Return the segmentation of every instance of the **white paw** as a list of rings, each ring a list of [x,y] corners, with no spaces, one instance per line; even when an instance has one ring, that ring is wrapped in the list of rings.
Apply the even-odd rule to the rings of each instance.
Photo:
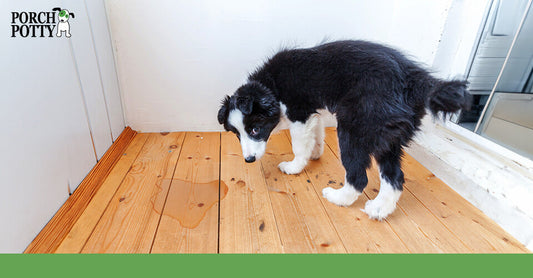
[[[350,185],[351,189],[346,187],[346,185],[340,189],[336,189],[329,187],[324,188],[322,191],[323,197],[325,198],[330,202],[336,205],[341,206],[349,206],[355,202],[360,194]]]
[[[278,166],[279,169],[283,172],[287,174],[297,174],[301,172],[304,168],[306,164],[298,161],[292,160],[294,161],[289,161],[281,162]]]
[[[311,157],[309,157],[313,160],[318,160],[320,158],[324,151],[324,145],[323,143],[321,144],[316,144],[311,154]]]
[[[392,213],[395,210],[396,206],[396,202],[391,200],[385,200],[377,198],[376,199],[367,201],[365,205],[365,207],[362,211],[366,213],[371,219],[382,220]]]

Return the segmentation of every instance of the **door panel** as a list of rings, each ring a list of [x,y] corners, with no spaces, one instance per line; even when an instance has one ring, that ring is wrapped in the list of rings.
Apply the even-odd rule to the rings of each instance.
[[[123,129],[124,122],[118,89],[114,68],[110,40],[102,40],[107,22],[101,6],[91,2],[90,6],[95,9],[93,20],[98,45],[95,51],[85,4],[81,1],[50,1],[28,0],[24,1],[0,1],[0,22],[11,23],[12,12],[51,12],[54,7],[65,8],[76,15],[69,19],[72,37],[56,37],[54,32],[52,37],[11,37],[11,28],[2,28],[0,44],[7,55],[0,55],[0,119],[2,128],[0,140],[0,226],[0,252],[22,252],[50,219],[96,163],[97,159],[101,157]],[[105,82],[101,80],[99,65],[103,69]]]
[[[103,0],[90,0],[85,1],[92,31],[96,52],[96,56],[98,64],[107,106],[113,141],[119,136],[125,126],[124,118],[123,114],[118,81],[113,53],[111,38],[109,31],[105,6]]]
[[[470,88],[473,94],[485,94],[492,89],[508,52],[528,1],[526,0],[495,0],[488,15],[487,23],[484,28],[471,68],[468,79],[471,85]]]
[[[100,159],[112,143],[112,138],[107,106],[99,70],[97,59],[86,9],[83,1],[72,0],[64,1],[65,7],[74,12],[76,16],[69,21],[72,35],[70,39],[76,63],[88,116],[94,145],[98,159]]]
[[[75,66],[72,57],[68,39],[52,37],[34,38],[10,37],[9,28],[2,28],[0,39],[3,51],[10,55],[0,55],[0,85],[0,118],[2,129],[0,139],[0,225],[0,252],[22,252],[68,197],[68,182],[79,179],[79,174],[70,171],[77,167],[78,159],[69,161],[68,148],[76,149],[76,157],[80,159],[83,169],[87,169],[88,161],[96,162],[90,141],[87,122],[81,101],[81,92]],[[0,21],[6,23],[11,22],[11,12],[32,11],[51,11],[53,7],[61,6],[60,1],[48,1],[31,0],[27,1],[0,1]]]

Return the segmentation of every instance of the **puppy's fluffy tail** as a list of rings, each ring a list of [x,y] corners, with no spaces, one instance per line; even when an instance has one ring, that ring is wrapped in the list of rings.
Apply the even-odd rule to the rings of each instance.
[[[472,96],[467,89],[467,82],[457,80],[447,81],[437,80],[428,93],[428,106],[433,116],[438,118],[439,112],[443,112],[443,117],[445,118],[450,114],[456,113],[461,109],[466,110],[470,109],[472,102]]]

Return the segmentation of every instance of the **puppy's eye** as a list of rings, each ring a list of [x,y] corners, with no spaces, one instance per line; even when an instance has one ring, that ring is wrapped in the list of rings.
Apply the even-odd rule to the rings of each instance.
[[[258,135],[260,130],[260,128],[256,127],[252,128],[252,129],[250,133],[252,136]]]

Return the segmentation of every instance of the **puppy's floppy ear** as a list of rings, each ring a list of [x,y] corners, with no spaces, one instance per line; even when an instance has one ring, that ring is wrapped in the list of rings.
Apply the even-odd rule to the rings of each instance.
[[[218,112],[218,121],[221,125],[222,124],[225,122],[227,115],[229,105],[230,101],[230,98],[227,94],[226,96],[222,102],[222,104]]]
[[[244,115],[248,115],[252,112],[253,104],[253,99],[249,96],[240,96],[238,97],[237,97],[235,105]]]
[[[279,104],[276,100],[273,94],[269,91],[268,91],[263,95],[262,95],[258,102],[262,109],[266,111],[268,116],[271,117],[276,115],[280,113],[280,109]]]

